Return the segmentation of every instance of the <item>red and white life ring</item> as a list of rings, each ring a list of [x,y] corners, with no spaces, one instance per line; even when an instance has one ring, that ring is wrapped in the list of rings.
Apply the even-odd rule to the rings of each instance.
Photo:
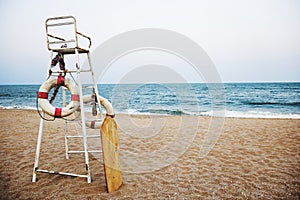
[[[100,129],[100,128],[102,124],[102,122],[97,120],[92,120],[94,121],[86,121],[86,123],[85,123],[88,128],[95,129]]]
[[[59,118],[64,117],[71,115],[74,111],[78,109],[79,105],[79,98],[78,89],[74,81],[70,80],[72,79],[64,78],[63,76],[59,76],[58,78],[53,79],[49,79],[43,83],[39,89],[38,94],[38,102],[43,111],[49,115],[55,117]],[[48,99],[48,94],[51,89],[57,85],[61,85],[64,86],[70,91],[71,95],[71,102],[65,107],[61,108],[57,108],[51,105]]]
[[[106,115],[112,117],[114,117],[115,116],[112,105],[111,104],[107,99],[101,96],[99,96],[100,104],[103,105],[106,111]],[[86,126],[93,129],[99,129],[101,126],[102,124],[103,123],[97,120],[92,120],[94,121],[86,121]],[[93,94],[89,95],[84,95],[83,98],[83,103],[87,104],[88,103],[95,102],[95,95]]]
[[[105,109],[107,114],[105,115],[108,115],[112,117],[114,116],[114,113],[112,105],[107,99],[101,96],[99,96],[99,100],[101,105],[103,105]],[[83,103],[87,104],[88,103],[95,102],[95,97],[92,93],[91,95],[84,95],[83,98]]]

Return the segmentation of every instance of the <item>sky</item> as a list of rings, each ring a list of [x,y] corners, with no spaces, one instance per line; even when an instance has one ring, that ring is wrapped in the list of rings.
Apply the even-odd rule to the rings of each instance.
[[[184,35],[192,40],[202,47],[214,63],[221,78],[224,82],[257,82],[300,81],[300,0],[162,0],[99,0],[95,1],[57,0],[46,1],[32,0],[23,1],[11,0],[0,0],[0,25],[1,29],[0,36],[0,84],[39,84],[44,82],[49,62],[49,52],[46,47],[45,20],[50,17],[69,15],[76,17],[79,31],[89,35],[92,39],[91,53],[100,45],[114,36],[125,32],[143,28],[157,28],[171,30]],[[116,76],[118,68],[114,67],[116,71],[110,70],[105,76],[105,82],[113,82],[117,80]],[[140,69],[136,69],[133,74],[148,75],[142,71],[150,71],[145,68],[149,64],[140,62]],[[132,70],[130,59],[125,57],[122,64],[123,70]],[[184,78],[192,82],[197,82],[197,78],[188,75]],[[138,53],[131,60],[143,55],[147,57],[145,53]],[[153,63],[161,66],[173,62]],[[135,78],[131,75],[131,81],[134,82]],[[176,67],[169,64],[169,68]],[[165,66],[161,73],[165,73]]]

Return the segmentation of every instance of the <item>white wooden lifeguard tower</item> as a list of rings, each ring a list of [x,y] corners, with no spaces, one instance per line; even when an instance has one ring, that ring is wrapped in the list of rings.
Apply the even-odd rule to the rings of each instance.
[[[105,150],[103,147],[95,150],[89,150],[87,142],[89,138],[98,138],[100,145],[101,141],[100,128],[103,122],[103,117],[101,109],[102,104],[106,110],[106,117],[114,117],[112,106],[105,98],[99,96],[97,84],[95,79],[90,56],[91,38],[77,31],[76,19],[72,16],[65,16],[61,17],[48,18],[45,23],[46,27],[47,41],[47,46],[50,53],[50,63],[47,72],[47,79],[41,86],[38,93],[38,110],[41,117],[38,135],[33,173],[32,182],[36,182],[38,173],[46,173],[82,177],[86,178],[89,184],[91,181],[91,175],[89,163],[89,152],[101,153],[103,149],[104,169],[105,167],[105,152],[110,153],[109,147]],[[59,118],[64,119],[65,127],[64,131],[65,137],[65,141],[66,159],[69,159],[69,155],[73,153],[83,153],[85,158],[85,164],[86,174],[79,174],[67,172],[61,172],[53,170],[39,168],[40,152],[44,125],[44,121],[49,119],[49,117],[54,119]],[[73,151],[69,149],[68,140],[72,138],[82,138],[83,142],[83,150],[77,150]],[[62,92],[63,100],[63,108],[56,107],[51,104],[59,88],[63,88]],[[75,123],[80,126],[77,135],[69,135],[68,128],[69,123]],[[121,173],[119,168],[118,179],[120,179],[111,190],[108,185],[108,192],[118,189],[122,183]],[[66,68],[64,60],[65,56],[71,56],[75,64]],[[89,75],[91,82],[83,84],[81,78],[82,74]],[[87,129],[98,128],[98,134],[93,135],[87,134]],[[81,66],[80,60],[81,56],[86,56],[87,60],[87,66]],[[87,118],[87,107],[92,108],[91,116],[95,117],[91,119]],[[66,90],[70,90],[71,96],[69,99],[70,102],[67,106]],[[49,101],[48,96],[49,92],[53,87],[56,90]],[[115,162],[119,165],[119,156]],[[107,186],[109,180],[106,173]],[[59,62],[59,69],[55,67]],[[105,173],[110,172],[106,168]],[[102,137],[102,147],[103,145],[103,135]],[[55,53],[58,54],[54,57]],[[89,90],[89,92],[84,91]]]

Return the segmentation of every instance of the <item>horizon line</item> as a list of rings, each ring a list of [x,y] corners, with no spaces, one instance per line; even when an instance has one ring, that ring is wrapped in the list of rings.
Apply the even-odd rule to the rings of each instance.
[[[99,84],[118,84],[122,85],[129,84],[208,84],[208,82],[149,82],[145,83],[141,82],[136,82],[120,83],[108,82],[105,82],[101,83],[96,83]],[[215,82],[216,83],[300,83],[300,79],[299,81],[233,81]],[[0,83],[1,86],[10,85],[40,85],[43,83]]]

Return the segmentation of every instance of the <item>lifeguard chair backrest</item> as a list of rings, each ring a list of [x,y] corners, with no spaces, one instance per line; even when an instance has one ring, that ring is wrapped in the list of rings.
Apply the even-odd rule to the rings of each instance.
[[[46,27],[47,41],[47,46],[49,50],[52,50],[57,52],[76,48],[88,51],[91,45],[91,41],[90,38],[82,34],[77,31],[76,19],[72,16],[61,16],[63,17],[58,17],[48,18],[45,23]]]

